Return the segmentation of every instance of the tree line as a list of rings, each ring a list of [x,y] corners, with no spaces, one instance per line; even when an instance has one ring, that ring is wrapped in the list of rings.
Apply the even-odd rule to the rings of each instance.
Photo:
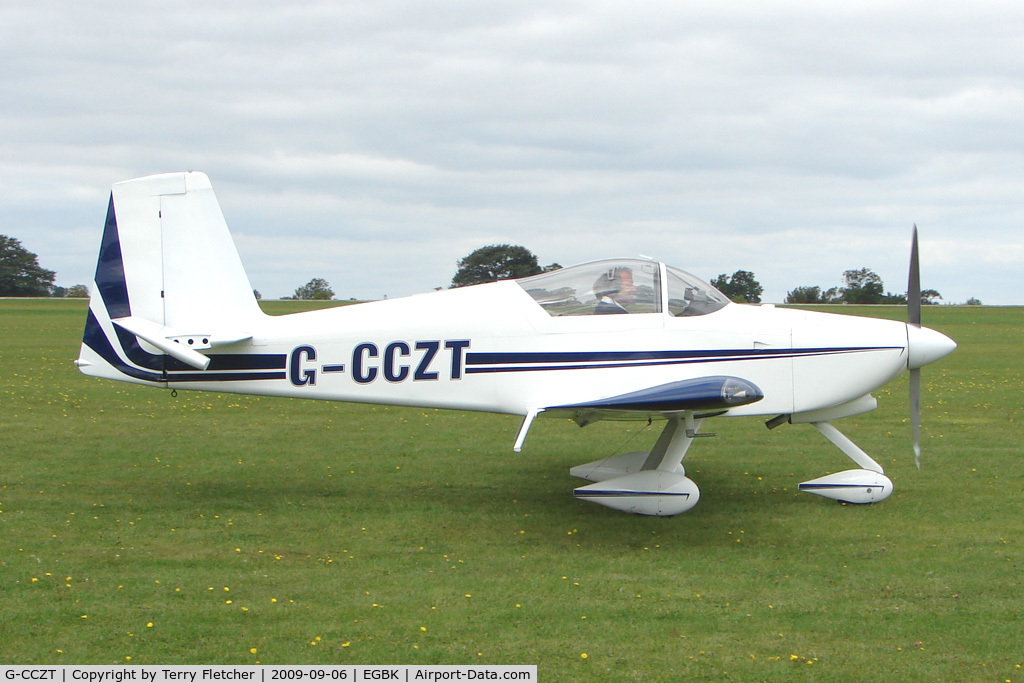
[[[481,247],[457,262],[458,269],[450,286],[459,287],[505,279],[525,277],[561,268],[557,263],[541,267],[538,259],[530,250],[518,245],[500,244]],[[800,286],[787,293],[785,304],[907,304],[906,295],[886,292],[881,278],[867,267],[843,272],[843,285],[824,290],[819,286]],[[756,304],[761,302],[763,288],[752,271],[738,270],[731,275],[720,274],[710,283],[734,302]],[[922,290],[922,304],[937,304],[943,297],[935,290]],[[968,304],[981,304],[975,298]]]
[[[0,297],[89,297],[88,287],[81,284],[66,288],[54,285],[56,273],[40,266],[37,256],[23,247],[18,239],[0,234]],[[558,262],[541,267],[538,256],[521,245],[497,244],[478,248],[457,262],[457,269],[449,287],[454,288],[500,280],[520,278],[560,269]],[[819,286],[800,286],[788,292],[784,304],[907,304],[906,295],[886,292],[882,279],[867,267],[843,272],[843,286],[824,289]],[[710,282],[734,302],[760,304],[763,288],[751,271],[737,270],[732,275],[720,274]],[[308,300],[331,300],[336,295],[328,281],[318,277],[295,290],[293,296],[282,298]],[[922,304],[937,304],[943,297],[935,289],[922,290]],[[976,305],[982,302],[972,298],[966,303]]]
[[[844,286],[834,287],[824,291],[818,286],[801,286],[787,293],[786,304],[907,304],[907,298],[905,294],[886,292],[881,278],[868,268],[843,271]],[[921,291],[922,305],[938,304],[942,297],[938,291],[931,289]]]

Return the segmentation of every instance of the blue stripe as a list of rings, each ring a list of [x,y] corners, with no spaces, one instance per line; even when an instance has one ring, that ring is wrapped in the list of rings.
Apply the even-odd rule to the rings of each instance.
[[[825,489],[861,488],[884,488],[883,484],[814,484],[810,485],[806,484],[798,484],[798,490]]]
[[[608,498],[631,497],[679,496],[688,497],[693,494],[684,492],[635,491],[609,490],[604,491],[596,490],[582,490],[578,489],[574,491],[574,497],[581,498]]]
[[[276,380],[282,380],[286,378],[286,372],[242,373],[212,373],[206,372],[200,372],[186,373],[168,376],[167,381],[172,383],[185,382],[218,382],[241,381]]]
[[[106,307],[109,318],[113,319],[130,316],[131,312],[125,276],[113,198],[111,192],[95,277],[95,282],[101,298]]]
[[[638,367],[733,361],[780,359],[842,354],[869,351],[902,350],[902,347],[829,347],[801,349],[745,349],[674,351],[578,352],[492,353],[468,353],[466,359],[466,374],[473,374]]]

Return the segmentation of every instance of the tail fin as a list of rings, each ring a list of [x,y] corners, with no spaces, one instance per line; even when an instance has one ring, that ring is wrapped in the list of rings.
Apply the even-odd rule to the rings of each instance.
[[[156,175],[118,183],[112,187],[80,358],[76,363],[85,374],[144,383],[164,383],[173,360],[204,371],[211,361],[201,350],[250,338],[255,323],[262,315],[207,176],[197,172]]]

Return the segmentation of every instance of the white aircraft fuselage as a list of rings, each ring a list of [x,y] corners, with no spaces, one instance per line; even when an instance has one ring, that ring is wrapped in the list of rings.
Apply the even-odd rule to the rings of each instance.
[[[772,416],[776,421],[821,423],[870,410],[876,404],[869,394],[901,374],[946,356],[956,345],[938,332],[901,322],[732,303],[704,281],[663,264],[641,259],[618,259],[582,265],[527,278],[280,316],[265,315],[259,308],[205,175],[189,173],[153,176],[114,185],[79,364],[90,375],[169,388],[490,412],[524,416],[515,449],[521,448],[531,422],[538,415],[569,416],[582,426],[598,419],[663,419],[687,432],[666,431],[654,450],[605,467],[607,472],[590,478],[600,490],[576,494],[614,508],[645,514],[676,514],[680,497],[696,503],[696,487],[685,476],[680,463],[704,416]],[[882,471],[874,461],[861,459],[837,444],[872,474],[871,482],[840,486],[861,495]],[[614,490],[599,485],[608,480],[622,484]]]

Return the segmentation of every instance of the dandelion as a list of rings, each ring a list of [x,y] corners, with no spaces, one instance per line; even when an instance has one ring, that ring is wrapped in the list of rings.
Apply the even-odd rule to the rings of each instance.
[[[581,659],[585,659],[584,660],[588,659],[588,654],[584,652],[585,653],[581,653]]]
[[[149,628],[153,628],[154,625],[153,622],[147,622],[146,627]]]
[[[258,650],[257,648],[253,647],[249,649],[249,653],[254,655],[257,654]]]

